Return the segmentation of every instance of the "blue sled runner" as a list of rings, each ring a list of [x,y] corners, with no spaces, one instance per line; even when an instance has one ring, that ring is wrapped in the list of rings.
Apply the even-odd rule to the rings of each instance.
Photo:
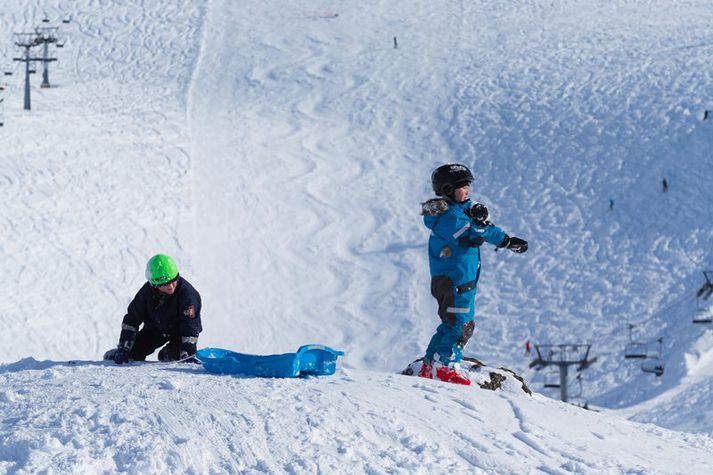
[[[315,344],[301,346],[296,353],[289,353],[277,355],[255,355],[238,353],[230,350],[215,348],[205,348],[198,351],[196,355],[207,371],[220,374],[236,374],[248,376],[284,378],[282,377],[314,376],[331,375],[335,373],[338,356],[344,356],[343,351],[337,351],[323,345]]]

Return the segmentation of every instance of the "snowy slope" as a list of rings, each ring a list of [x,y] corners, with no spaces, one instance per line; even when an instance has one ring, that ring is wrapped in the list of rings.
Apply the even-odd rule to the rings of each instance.
[[[0,437],[0,470],[10,473],[35,473],[47,470],[66,473],[500,473],[673,473],[704,474],[713,471],[713,439],[699,435],[684,434],[584,410],[539,396],[466,388],[404,376],[350,369],[332,378],[297,380],[244,379],[212,375],[190,365],[138,365],[128,368],[92,362],[61,363],[28,359],[0,368],[1,387],[0,396],[4,430]]]
[[[657,395],[686,378],[685,354],[702,332],[690,324],[694,292],[701,283],[700,269],[711,261],[710,155],[711,125],[699,120],[711,74],[703,66],[710,49],[700,38],[708,17],[704,4],[622,4],[601,8],[586,2],[559,2],[545,8],[537,4],[432,2],[414,7],[418,15],[403,15],[403,4],[378,2],[310,10],[295,2],[281,9],[216,2],[206,21],[205,51],[194,78],[191,133],[195,146],[198,214],[197,241],[210,243],[195,264],[217,313],[231,316],[205,332],[211,342],[262,352],[290,349],[313,337],[348,349],[348,364],[393,370],[422,351],[433,329],[434,302],[429,298],[424,246],[426,234],[417,215],[417,203],[429,196],[428,176],[434,164],[462,159],[476,170],[475,196],[489,204],[499,225],[534,241],[528,256],[485,253],[477,333],[469,348],[477,355],[526,369],[522,351],[526,338],[538,343],[590,342],[599,362],[584,379],[596,403],[617,408]],[[663,337],[669,368],[660,381],[623,359],[628,323],[636,324],[636,335],[655,351],[657,337]],[[231,84],[214,82],[226,69],[233,72]],[[659,187],[664,176],[672,185],[665,195]],[[400,38],[398,50],[393,48],[392,36]],[[668,21],[673,7],[678,21]],[[650,21],[640,26],[641,13]]]
[[[141,267],[145,264],[145,256],[167,247],[189,270],[190,254],[183,251],[191,231],[190,161],[185,121],[185,97],[200,42],[201,8],[192,4],[180,5],[170,1],[154,2],[148,11],[138,2],[107,3],[86,2],[51,2],[44,11],[33,2],[6,2],[0,19],[6,58],[12,58],[11,32],[31,30],[45,15],[56,21],[70,14],[74,22],[60,27],[67,42],[50,68],[51,89],[40,89],[33,76],[32,112],[22,111],[24,76],[17,67],[6,94],[6,124],[0,131],[2,205],[0,254],[4,270],[0,296],[0,321],[4,327],[2,361],[28,356],[76,358],[89,355],[98,356],[116,341],[116,329],[128,301],[142,283]]]
[[[712,109],[708,2],[454,1],[278,2],[212,0],[203,2],[9,1],[0,16],[1,31],[26,31],[46,14],[55,20],[71,14],[74,22],[62,26],[68,42],[50,71],[54,88],[41,90],[33,77],[33,111],[23,112],[19,67],[5,94],[5,126],[0,129],[1,255],[4,273],[0,291],[0,362],[11,363],[27,357],[52,363],[21,362],[3,367],[3,407],[16,415],[2,419],[2,440],[34,441],[44,425],[23,429],[13,421],[32,419],[29,402],[60,420],[56,443],[18,442],[2,454],[9,470],[39,471],[51,453],[70,471],[144,468],[130,449],[99,449],[113,441],[100,424],[73,438],[66,418],[52,407],[65,391],[87,400],[86,414],[121,414],[116,400],[129,390],[148,397],[132,402],[139,413],[151,405],[164,410],[176,401],[151,391],[158,374],[147,367],[123,382],[113,370],[89,365],[67,368],[61,361],[97,359],[116,342],[124,309],[142,283],[144,261],[157,251],[172,254],[204,299],[202,346],[221,346],[254,353],[290,352],[303,343],[320,342],[345,351],[344,370],[321,394],[336,405],[347,381],[362,395],[380,393],[390,377],[366,371],[396,371],[421,354],[437,323],[429,286],[425,246],[428,235],[418,216],[420,202],[431,196],[428,176],[435,165],[451,161],[465,162],[475,171],[474,197],[488,204],[497,224],[532,243],[526,256],[485,250],[474,336],[467,351],[483,360],[522,371],[538,390],[543,376],[529,369],[523,343],[591,343],[599,362],[584,373],[584,397],[623,416],[673,429],[713,435],[711,379],[712,330],[689,323],[702,268],[713,266],[711,121],[701,121],[703,109]],[[552,433],[565,430],[533,416],[544,429],[530,440],[540,455],[527,455],[535,468],[570,471],[677,470],[651,449],[657,442],[692,460],[711,440],[619,421],[614,415],[580,415],[619,428],[597,449],[574,456]],[[460,417],[440,417],[458,404],[438,405],[449,394],[443,390],[421,409],[430,415],[409,430],[443,450],[448,435],[463,430]],[[662,336],[666,373],[660,378],[640,372],[639,363],[623,360],[628,323],[635,324],[635,336],[654,349]],[[204,379],[212,384],[201,392],[229,401],[236,390],[261,401],[277,386],[305,383]],[[492,449],[492,458],[469,457],[483,470],[493,470],[518,443],[506,434],[507,443],[490,447],[488,432],[467,433],[469,441]],[[143,457],[154,471],[202,469],[192,448],[171,460],[152,454]],[[367,402],[331,417],[367,424],[361,413],[398,410],[395,401]],[[413,459],[382,461],[363,454],[353,459],[357,470],[414,469]],[[171,443],[159,419],[125,435]],[[641,459],[635,446],[609,463],[604,457],[608,441],[641,440]],[[478,407],[480,395],[459,392],[489,426],[508,413]],[[194,373],[180,368],[173,397],[187,402]],[[535,398],[532,403],[559,422],[571,416],[559,404]],[[404,440],[388,427],[376,425],[372,439],[388,446]],[[266,446],[297,450],[285,431],[265,436]],[[196,407],[185,427],[205,427],[209,411]],[[282,455],[263,469],[300,472]],[[235,428],[209,441],[229,452]],[[398,400],[410,397],[410,380],[389,395]],[[8,35],[0,44],[4,61],[15,54]],[[76,460],[62,447],[73,444],[87,450]],[[229,459],[225,472],[249,468]],[[296,405],[299,390],[284,396]],[[660,190],[664,176],[671,186],[666,194]],[[681,446],[695,440],[691,454]],[[443,460],[460,460],[450,451]],[[94,387],[107,386],[94,398]]]

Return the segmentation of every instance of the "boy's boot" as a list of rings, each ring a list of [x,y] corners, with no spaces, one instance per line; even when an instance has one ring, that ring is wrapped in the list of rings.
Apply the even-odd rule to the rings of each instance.
[[[436,373],[439,380],[452,383],[466,385],[470,385],[471,383],[470,379],[468,379],[466,375],[454,368],[447,366],[439,366]]]
[[[430,379],[433,379],[433,367],[432,363],[424,360],[422,364],[421,368],[418,374],[419,377]]]

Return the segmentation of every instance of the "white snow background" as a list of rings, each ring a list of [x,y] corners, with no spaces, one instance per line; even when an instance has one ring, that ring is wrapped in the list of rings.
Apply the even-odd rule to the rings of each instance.
[[[279,1],[5,0],[0,11],[0,67],[6,70],[0,147],[0,473],[713,473],[713,326],[691,324],[704,269],[713,269],[713,120],[703,120],[704,110],[713,110],[713,9],[708,1],[445,0]],[[426,241],[418,204],[431,196],[429,177],[435,165],[465,162],[476,174],[471,196],[487,205],[496,224],[531,243],[524,256],[484,247],[474,335],[465,353],[523,374],[537,395],[450,385],[395,374],[423,353],[438,321],[429,288]],[[261,354],[290,352],[307,343],[321,343],[346,352],[333,377],[274,380],[210,375],[198,366],[137,364],[119,367],[99,361],[104,351],[116,344],[126,306],[143,282],[144,262],[158,251],[175,256],[182,274],[203,294],[203,329],[198,345]],[[524,342],[539,344],[590,343],[597,362],[582,373],[582,395],[574,380],[570,391],[599,412],[559,402],[557,391],[543,389],[543,373],[529,369]],[[22,111],[23,75],[11,34],[39,26],[46,14],[67,42],[50,66],[51,89],[40,89],[41,69],[32,78],[32,112]],[[665,374],[660,377],[641,372],[640,361],[624,360],[629,326],[654,357],[661,337]]]

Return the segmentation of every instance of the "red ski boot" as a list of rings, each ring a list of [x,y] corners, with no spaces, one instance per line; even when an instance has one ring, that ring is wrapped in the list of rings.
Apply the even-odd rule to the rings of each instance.
[[[452,383],[466,385],[470,385],[471,381],[463,374],[456,369],[448,366],[439,366],[437,369],[437,376],[439,380]]]
[[[419,377],[430,379],[433,379],[433,366],[431,362],[428,362],[424,361],[418,374]]]

